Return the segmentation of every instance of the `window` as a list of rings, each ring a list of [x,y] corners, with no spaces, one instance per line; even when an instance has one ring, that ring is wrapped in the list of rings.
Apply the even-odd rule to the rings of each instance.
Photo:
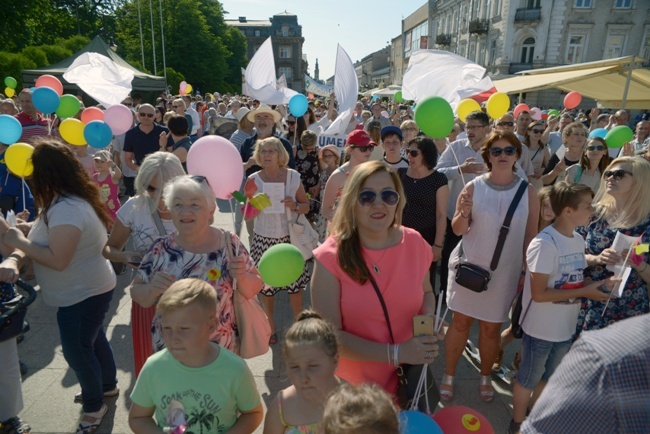
[[[500,16],[501,14],[501,0],[495,0],[494,3],[493,16]]]
[[[421,42],[427,41],[427,38],[422,38],[428,36],[428,21],[425,21],[411,30],[411,31],[405,33],[404,38],[404,58],[409,57],[413,52],[422,48],[427,48],[421,46]]]
[[[488,64],[493,65],[496,63],[496,55],[497,43],[496,39],[495,39],[490,42],[489,55]]]
[[[620,57],[622,56],[625,40],[625,34],[608,34],[604,55],[604,59],[610,59]]]
[[[259,30],[255,30],[254,33],[255,36],[257,37],[261,36],[261,31]]]
[[[614,7],[616,9],[630,9],[631,7],[631,0],[615,0]]]
[[[289,35],[289,26],[287,25],[283,25],[281,29],[281,33],[283,37],[288,37]]]
[[[469,46],[469,52],[467,58],[472,61],[475,62],[476,62],[476,46],[475,42],[471,42]]]
[[[575,0],[574,7],[575,8],[590,8],[592,3],[592,1],[590,0]]]
[[[293,80],[293,69],[290,67],[280,67],[279,70],[280,76],[285,75],[287,83],[291,83]]]
[[[482,66],[485,66],[485,60],[486,56],[485,43],[481,41],[479,41],[478,46],[478,61],[477,63]]]
[[[529,37],[523,41],[521,49],[520,63],[533,63],[535,43],[535,38]]]
[[[529,8],[540,8],[540,0],[527,0],[527,4],[526,7]]]
[[[569,64],[579,63],[582,62],[583,51],[584,49],[585,36],[581,35],[571,35],[569,39],[569,44],[568,44],[566,60]]]
[[[646,27],[645,33],[643,38],[642,41],[640,52],[640,57],[647,59],[650,59],[650,27]]]
[[[279,57],[282,59],[291,59],[292,57],[292,47],[288,45],[281,45],[279,51]]]

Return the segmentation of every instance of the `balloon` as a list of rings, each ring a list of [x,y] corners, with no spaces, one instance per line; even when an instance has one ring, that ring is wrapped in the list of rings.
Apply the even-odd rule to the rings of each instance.
[[[185,93],[189,95],[190,94],[191,94],[193,89],[191,85],[189,84],[188,84],[185,90]]]
[[[480,434],[494,434],[494,430],[490,424],[487,418],[474,409],[462,406],[449,406],[436,413],[433,418],[438,424],[443,433],[448,433],[461,434],[465,433]]]
[[[104,119],[104,112],[100,109],[96,107],[89,107],[84,109],[81,115],[81,121],[86,124],[92,121],[96,120],[103,121]]]
[[[541,119],[545,120],[548,119],[548,115],[549,116],[547,112],[543,111],[541,115]]]
[[[288,105],[289,109],[292,116],[297,117],[303,116],[307,112],[308,108],[308,99],[302,94],[297,94],[290,98]]]
[[[551,116],[556,116],[556,117],[560,115],[560,112],[558,110],[554,109],[550,109],[549,111],[548,109],[548,115]]]
[[[84,137],[84,124],[79,120],[75,118],[69,118],[62,121],[59,127],[59,132],[62,138],[72,145],[82,146],[88,144]]]
[[[460,101],[457,107],[457,114],[459,119],[465,123],[467,115],[474,111],[480,110],[480,106],[478,102],[472,99],[468,98]]]
[[[11,98],[15,95],[15,91],[13,88],[7,87],[6,86],[4,93],[5,91],[5,95],[9,98]]]
[[[521,103],[517,105],[516,105],[513,112],[514,117],[517,119],[519,115],[522,111],[525,111],[530,113],[531,109],[530,108],[527,104]]]
[[[605,139],[606,136],[608,132],[608,130],[604,128],[598,128],[593,130],[589,133],[588,138],[599,137],[597,138]]]
[[[608,148],[620,148],[624,146],[624,144],[632,140],[634,135],[634,133],[632,129],[626,126],[616,126],[609,131],[604,138],[606,142]]]
[[[78,98],[72,95],[66,94],[61,97],[59,106],[55,112],[58,117],[62,119],[73,117],[77,115],[81,107],[80,102]]]
[[[4,156],[5,163],[10,171],[17,176],[22,177],[28,177],[33,173],[34,167],[31,159],[34,149],[31,145],[24,143],[15,143],[8,147]]]
[[[6,76],[8,77],[5,77],[4,82],[7,88],[9,88],[13,90],[17,87],[17,83],[16,79],[10,76]]]
[[[534,120],[541,120],[542,118],[542,114],[541,110],[537,107],[533,107],[530,111],[531,118]]]
[[[378,95],[373,95],[371,99],[373,101],[375,101],[379,99],[381,97]]]
[[[572,91],[567,94],[564,99],[564,106],[568,109],[572,109],[576,107],[580,104],[581,100],[581,94],[575,91]]]
[[[408,411],[403,411],[398,414],[401,429],[399,434],[443,434],[443,432],[439,425],[430,417],[424,413],[412,410],[406,410]]]
[[[109,125],[100,120],[93,120],[86,124],[83,130],[83,136],[86,142],[93,148],[104,148],[110,144],[113,134]]]
[[[493,119],[497,119],[504,115],[508,110],[510,106],[510,99],[506,93],[500,92],[496,92],[490,96],[487,102],[486,106],[488,115]]]
[[[179,86],[179,90],[184,93],[185,92],[188,85],[186,81],[182,81]]]
[[[304,268],[305,262],[302,254],[299,249],[291,244],[285,243],[281,243],[273,246],[264,252],[258,264],[258,269],[265,284],[278,288],[288,286],[298,280]]]
[[[415,112],[415,119],[416,123],[422,132],[433,138],[445,138],[450,134],[454,126],[454,114],[452,108],[446,100],[440,97],[434,96],[423,99],[416,107]]]
[[[63,95],[63,87],[59,79],[51,75],[42,75],[36,80],[35,85],[37,89],[45,86],[55,90],[58,95],[61,96]]]
[[[35,107],[40,111],[45,114],[49,114],[54,112],[58,107],[60,102],[60,98],[56,91],[50,87],[43,86],[37,88],[32,94],[32,100]]]
[[[10,145],[14,143],[20,139],[23,130],[22,126],[18,120],[14,117],[3,113],[0,117],[0,142],[6,145]]]
[[[189,173],[193,175],[200,175],[206,177],[217,198],[224,199],[230,199],[232,196],[231,192],[240,189],[241,183],[244,178],[243,164],[240,153],[232,143],[223,137],[214,135],[208,135],[200,138],[192,144],[187,156],[187,168]]]
[[[120,135],[125,133],[133,126],[133,112],[127,107],[121,104],[110,106],[104,113],[104,122],[109,125],[114,135]]]
[[[403,98],[402,91],[397,91],[394,96],[394,99],[396,103],[400,103],[403,102]]]

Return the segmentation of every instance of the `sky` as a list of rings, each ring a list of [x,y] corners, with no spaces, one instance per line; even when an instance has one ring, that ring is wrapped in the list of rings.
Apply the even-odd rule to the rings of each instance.
[[[221,0],[225,13],[225,19],[236,19],[241,15],[250,20],[261,20],[268,19],[278,13],[287,11],[296,15],[304,37],[303,54],[307,54],[308,71],[313,78],[316,57],[319,63],[319,78],[324,80],[334,74],[337,43],[343,47],[354,63],[373,52],[386,47],[392,39],[401,33],[401,20],[409,15],[425,4],[427,0],[327,0],[323,1],[305,0]]]

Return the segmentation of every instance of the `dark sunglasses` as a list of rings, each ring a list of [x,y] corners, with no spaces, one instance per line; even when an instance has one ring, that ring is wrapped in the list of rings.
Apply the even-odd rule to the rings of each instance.
[[[368,207],[374,205],[378,196],[379,196],[384,204],[388,206],[395,206],[399,201],[399,195],[396,191],[392,190],[382,190],[379,194],[371,190],[366,190],[359,193],[358,202],[361,206]]]
[[[350,148],[353,149],[358,149],[362,152],[365,152],[370,151],[375,147],[372,145],[361,146],[351,145]]]
[[[601,145],[589,145],[591,146],[587,146],[587,150],[590,151],[603,151],[607,148],[605,146]]]
[[[183,107],[184,108],[183,106],[177,105],[172,105],[172,108],[179,108]]]
[[[505,122],[500,122],[496,124],[499,126],[508,126],[510,127],[514,126],[514,122],[511,122],[507,121]]]
[[[287,121],[285,122],[289,125],[295,125],[296,123],[296,121]]]
[[[517,148],[513,146],[507,146],[509,147],[501,148],[497,147],[493,147],[489,149],[490,155],[494,157],[499,157],[503,153],[507,156],[512,156],[516,154]]]
[[[149,113],[139,113],[140,118],[141,117],[145,117],[145,116],[150,118],[154,117],[155,114]]]
[[[199,184],[200,184],[203,182],[204,182],[209,185],[209,183],[206,177],[204,176],[199,175],[195,175],[190,178]]]
[[[544,132],[544,130],[542,129],[532,129],[531,131],[536,134],[543,134]]]
[[[158,189],[158,188],[151,185],[148,185],[146,188],[147,192],[151,193],[149,194],[154,194]]]
[[[420,151],[418,150],[407,150],[407,154],[414,158],[419,156],[420,155]]]
[[[623,178],[626,174],[633,175],[632,172],[623,169],[620,169],[616,170],[611,170],[605,171],[603,175],[605,179],[612,177],[617,181]]]
[[[134,105],[131,103],[124,103],[122,104],[128,107],[132,107]]]

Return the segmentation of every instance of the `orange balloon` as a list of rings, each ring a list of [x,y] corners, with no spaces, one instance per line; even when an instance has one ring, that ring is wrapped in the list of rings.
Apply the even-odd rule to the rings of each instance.
[[[81,120],[85,125],[89,122],[94,120],[98,120],[103,121],[104,119],[104,112],[100,109],[96,107],[89,107],[84,109],[81,115]]]
[[[41,76],[37,79],[35,83],[35,87],[37,88],[45,86],[49,87],[56,91],[60,98],[63,94],[63,88],[62,84],[59,79],[51,75],[46,74]]]

